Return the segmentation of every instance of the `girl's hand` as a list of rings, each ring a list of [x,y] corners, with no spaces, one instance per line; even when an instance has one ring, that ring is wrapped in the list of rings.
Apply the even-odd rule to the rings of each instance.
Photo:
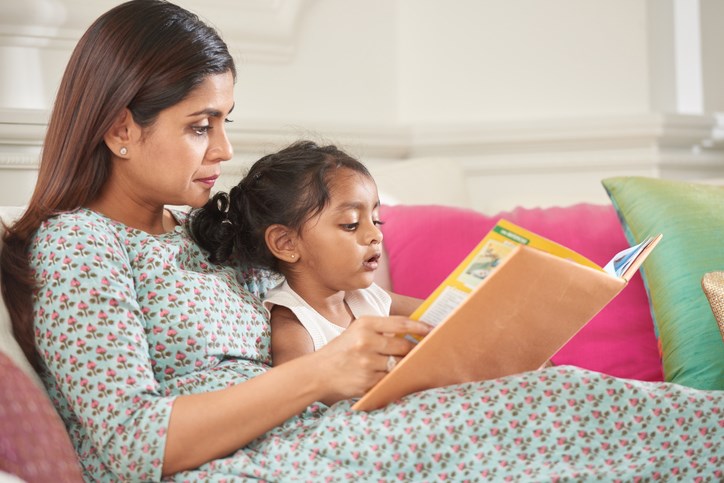
[[[328,404],[344,399],[361,396],[386,374],[388,361],[390,354],[398,359],[408,353],[415,345],[409,341],[395,335],[408,333],[424,336],[433,328],[428,325],[399,316],[392,317],[360,317],[345,331],[320,350],[308,356],[316,359],[314,363],[320,377],[319,381],[321,394],[319,399]]]

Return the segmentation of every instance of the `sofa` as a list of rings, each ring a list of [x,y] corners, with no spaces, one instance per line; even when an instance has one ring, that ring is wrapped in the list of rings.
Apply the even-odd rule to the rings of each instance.
[[[507,220],[572,249],[602,266],[616,253],[648,235],[663,232],[664,239],[624,290],[551,358],[558,365],[569,364],[624,378],[652,381],[667,381],[708,389],[724,389],[724,338],[717,322],[724,322],[724,209],[724,188],[646,178],[616,178],[603,181],[613,203],[607,205],[581,204],[563,207],[523,208],[487,215],[466,209],[434,205],[383,205],[382,212],[385,256],[376,276],[379,284],[402,294],[425,298],[502,217]],[[70,481],[81,481],[80,469],[68,437],[46,394],[12,337],[8,315],[4,305],[0,305],[0,481]],[[3,207],[0,212],[3,221],[10,224],[21,208]]]
[[[605,265],[613,255],[628,246],[614,209],[610,206],[579,204],[574,206],[530,209],[519,208],[492,216],[487,216],[470,210],[439,206],[383,206],[381,212],[386,260],[386,267],[377,273],[378,283],[398,293],[423,298],[430,294],[478,243],[500,218],[504,219],[568,247],[601,266]],[[637,274],[619,295],[574,336],[551,360],[558,365],[569,364],[621,377],[651,381],[663,381],[662,367],[647,296],[641,276]]]
[[[652,381],[663,380],[701,389],[724,389],[724,248],[724,187],[714,185],[640,177],[620,177],[603,180],[602,184],[612,202],[606,205],[580,204],[565,207],[535,208],[517,208],[489,216],[466,209],[440,206],[382,206],[381,215],[387,266],[377,274],[379,284],[399,293],[423,298],[430,294],[497,222],[502,218],[565,246],[603,266],[618,252],[652,235],[663,233],[663,239],[625,289],[552,357],[554,364],[569,364],[624,378]]]
[[[83,482],[81,469],[69,437],[60,418],[54,409],[38,378],[13,337],[8,313],[4,303],[0,303],[0,483],[23,481],[30,482]],[[10,223],[23,212],[21,207],[0,207],[0,236],[4,231],[3,223]]]

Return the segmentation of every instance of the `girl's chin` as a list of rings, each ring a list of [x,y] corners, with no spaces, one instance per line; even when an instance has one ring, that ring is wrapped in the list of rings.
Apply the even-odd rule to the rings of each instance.
[[[366,272],[363,276],[358,278],[354,280],[354,287],[349,290],[359,290],[369,288],[373,284],[374,280],[374,272]]]

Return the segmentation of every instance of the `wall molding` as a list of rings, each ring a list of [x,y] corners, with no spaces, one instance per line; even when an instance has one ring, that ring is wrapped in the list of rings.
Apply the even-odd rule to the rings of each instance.
[[[196,12],[204,20],[218,29],[235,57],[244,62],[271,63],[287,63],[294,57],[298,43],[299,26],[301,18],[315,0],[204,0],[203,14]],[[118,1],[100,0],[24,0],[3,5],[3,15],[0,21],[0,47],[27,47],[70,51],[86,29],[99,15],[117,5]],[[198,10],[198,5],[182,0],[177,3],[192,11]]]
[[[0,20],[0,47],[32,47],[71,48],[80,36],[73,35],[61,28],[68,17],[66,8],[60,0],[24,0],[19,2],[8,2],[3,7],[3,14]]]
[[[274,122],[269,120],[236,119],[227,131],[235,151],[234,160],[225,163],[220,190],[234,185],[246,167],[259,157],[300,138],[339,145],[360,158],[369,166],[386,198],[402,202],[432,202],[465,206],[489,213],[520,204],[532,206],[564,205],[579,201],[604,202],[598,181],[607,176],[640,175],[692,180],[724,179],[724,144],[717,135],[721,130],[715,117],[654,114],[590,119],[545,120],[447,125],[398,125],[327,123],[323,124]],[[12,204],[27,199],[33,187],[48,115],[44,110],[0,109],[0,149],[1,203]]]
[[[421,158],[442,158],[458,160],[470,170],[487,171],[514,171],[532,169],[591,169],[639,166],[674,171],[694,168],[724,174],[724,147],[717,118],[713,116],[652,114],[602,118],[558,119],[448,125],[375,125],[335,123],[285,123],[266,120],[238,120],[227,128],[237,156],[244,158],[273,150],[295,139],[304,138],[342,145],[364,159],[373,158],[378,162],[390,162]],[[46,110],[0,109],[0,165],[7,167],[18,166],[26,168],[34,162],[29,161],[42,145],[48,114]]]

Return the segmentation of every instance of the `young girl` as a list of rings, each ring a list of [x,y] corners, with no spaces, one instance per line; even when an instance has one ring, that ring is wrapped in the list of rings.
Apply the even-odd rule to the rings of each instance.
[[[217,193],[203,209],[195,213],[193,226],[200,227],[207,216],[210,223],[223,217],[225,229],[214,239],[198,237],[201,244],[210,251],[213,262],[224,261],[234,254],[241,262],[277,272],[284,276],[284,281],[268,293],[264,303],[271,314],[273,364],[277,365],[319,349],[343,331],[357,318],[369,315],[409,315],[420,302],[416,299],[388,293],[373,282],[382,251],[379,211],[380,204],[376,184],[363,164],[333,146],[320,146],[310,141],[299,141],[276,153],[265,156],[254,164],[246,176],[228,193]]]

